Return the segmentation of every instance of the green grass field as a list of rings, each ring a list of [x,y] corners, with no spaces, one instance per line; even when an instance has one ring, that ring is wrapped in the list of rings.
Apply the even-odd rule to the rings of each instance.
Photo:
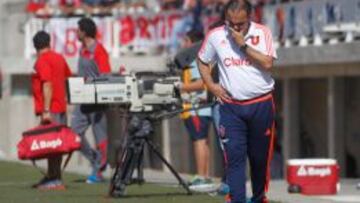
[[[137,185],[132,185],[127,188],[127,193],[126,197],[119,199],[112,199],[107,196],[108,188],[108,182],[102,184],[90,185],[78,181],[85,178],[82,176],[71,174],[65,174],[65,183],[68,189],[64,191],[40,191],[30,188],[30,186],[41,178],[41,174],[34,168],[30,166],[25,166],[21,164],[9,162],[0,162],[0,202],[9,203],[17,202],[22,203],[39,202],[43,203],[54,202],[65,203],[73,202],[80,203],[100,202],[143,203],[190,203],[195,202],[200,203],[204,202],[211,203],[223,203],[223,197],[213,197],[203,194],[186,195],[185,191],[179,187],[172,187],[149,184],[145,184],[141,186]]]

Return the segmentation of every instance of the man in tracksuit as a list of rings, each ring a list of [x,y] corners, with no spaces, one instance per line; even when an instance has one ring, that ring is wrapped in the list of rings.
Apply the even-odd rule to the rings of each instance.
[[[92,173],[87,179],[87,183],[95,183],[100,182],[103,180],[101,172],[106,165],[107,132],[106,119],[104,107],[95,105],[77,105],[74,110],[71,125],[74,131],[80,135],[82,139],[82,146],[81,151],[86,158],[90,161],[92,168]],[[82,49],[81,47],[78,68],[78,75],[87,78],[92,78],[100,76],[100,75],[110,73],[111,71],[108,54],[104,47],[96,40],[97,29],[94,21],[89,18],[82,18],[78,23],[78,37],[82,44]],[[96,147],[95,149],[90,146],[85,136],[85,132],[89,126],[92,126],[92,130],[95,137]]]
[[[219,132],[225,148],[227,167],[226,172],[227,182],[230,187],[230,194],[226,202],[237,203],[246,203],[246,160],[249,158],[253,196],[250,201],[254,203],[268,203],[265,193],[268,189],[269,177],[269,171],[274,135],[274,106],[272,94],[274,87],[274,81],[269,72],[273,65],[273,60],[277,58],[273,43],[271,31],[267,27],[250,21],[251,11],[251,4],[246,0],[230,0],[225,7],[226,17],[225,25],[214,28],[208,33],[198,54],[199,67],[203,80],[209,89],[220,101],[220,123]],[[210,66],[216,61],[219,67],[220,84],[215,84],[211,77]]]

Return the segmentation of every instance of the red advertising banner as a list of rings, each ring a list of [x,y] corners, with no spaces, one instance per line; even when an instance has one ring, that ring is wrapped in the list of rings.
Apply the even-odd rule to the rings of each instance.
[[[115,17],[114,16],[102,17],[93,17],[98,29],[98,33],[97,37],[99,41],[103,43],[108,52],[114,57],[118,57],[120,54],[129,52],[142,53],[151,53],[159,48],[167,48],[173,39],[180,43],[181,39],[177,39],[178,33],[174,34],[174,29],[177,23],[180,23],[185,14],[182,12],[171,12],[167,13],[149,13],[127,14]],[[31,42],[32,35],[41,29],[45,28],[51,35],[52,40],[51,45],[53,49],[67,57],[77,57],[80,49],[81,45],[77,37],[77,23],[80,17],[62,18],[54,18],[47,19],[35,18],[30,20],[26,26],[25,42]],[[25,55],[27,59],[36,54],[31,43],[25,43]],[[216,21],[219,18],[215,16],[207,16],[202,19],[205,28]]]

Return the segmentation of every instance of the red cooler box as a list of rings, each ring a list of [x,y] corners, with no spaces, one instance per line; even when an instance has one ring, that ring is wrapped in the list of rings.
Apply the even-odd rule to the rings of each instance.
[[[339,189],[339,167],[336,160],[332,159],[293,159],[287,161],[287,179],[289,186],[289,192],[299,192],[306,195],[323,195],[336,194]]]

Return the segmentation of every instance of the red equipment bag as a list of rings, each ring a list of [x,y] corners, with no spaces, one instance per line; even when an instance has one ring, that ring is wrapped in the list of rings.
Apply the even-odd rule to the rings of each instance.
[[[18,152],[18,158],[24,160],[33,160],[45,158],[48,158],[54,155],[59,155],[73,152],[74,151],[80,149],[81,146],[80,141],[80,137],[76,134],[67,126],[54,123],[44,125],[40,125],[27,131],[23,132],[23,136],[17,146]]]
[[[288,160],[287,167],[287,180],[289,184],[289,188],[296,188],[297,191],[293,191],[289,190],[289,192],[299,192],[305,195],[328,195],[335,194],[339,191],[340,187],[339,182],[339,167],[335,159],[292,159]]]

